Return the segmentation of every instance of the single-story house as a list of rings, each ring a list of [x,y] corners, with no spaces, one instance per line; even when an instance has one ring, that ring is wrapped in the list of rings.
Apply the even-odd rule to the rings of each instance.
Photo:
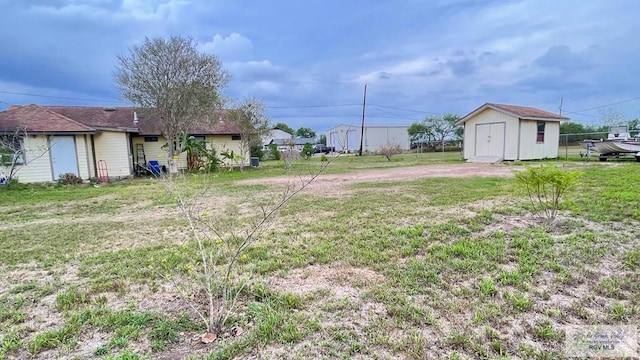
[[[464,126],[464,134],[463,151],[465,159],[472,161],[530,160],[537,159],[554,158],[558,157],[560,122],[570,120],[568,118],[542,110],[530,107],[500,104],[486,103],[462,118],[457,124]]]
[[[264,150],[268,150],[271,143],[277,140],[278,141],[284,139],[293,139],[293,134],[288,133],[288,132],[276,127],[275,127],[270,130],[268,134],[261,139]]]
[[[99,167],[106,167],[109,178],[121,178],[133,176],[136,165],[145,166],[152,160],[158,161],[160,165],[168,166],[167,151],[163,147],[167,142],[159,130],[159,121],[133,108],[127,107],[106,108],[98,107],[66,106],[41,106],[32,104],[24,106],[13,106],[6,110],[0,112],[0,135],[10,135],[21,129],[26,130],[27,136],[21,140],[25,153],[26,166],[22,165],[15,177],[22,182],[44,182],[57,180],[60,174],[73,173],[85,180],[99,177]],[[214,148],[219,152],[229,150],[240,153],[241,133],[230,123],[225,121],[225,112],[219,112],[217,120],[196,126],[189,130],[189,134],[205,140],[209,148]],[[186,168],[186,153],[182,153],[178,162],[180,168]]]
[[[308,144],[314,145],[316,143],[316,139],[312,138],[292,138],[288,139],[273,139],[270,143],[265,146],[269,148],[271,144],[275,144],[279,151],[284,151],[293,150],[302,151],[305,145]]]
[[[364,138],[362,142],[363,147],[363,151],[367,151],[374,152],[383,146],[394,145],[398,145],[403,149],[410,149],[410,140],[408,132],[409,125],[365,125],[364,130]],[[336,151],[343,152],[354,152],[360,149],[362,130],[362,126],[340,124],[328,130],[326,135],[328,147],[335,147]]]

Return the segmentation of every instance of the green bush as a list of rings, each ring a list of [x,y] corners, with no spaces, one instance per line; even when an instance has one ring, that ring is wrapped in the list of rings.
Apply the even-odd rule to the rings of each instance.
[[[552,226],[557,216],[560,201],[568,191],[577,185],[577,181],[581,174],[580,172],[573,170],[564,170],[552,164],[544,164],[538,167],[526,166],[524,171],[519,171],[515,174],[517,186],[524,190],[528,196],[535,213],[540,213],[544,218],[548,229]]]
[[[270,149],[271,155],[273,160],[281,160],[281,154],[279,150],[278,149],[276,144],[270,144]]]
[[[327,158],[326,154],[322,154],[320,158],[321,163],[322,162],[324,162],[328,161],[328,156]]]
[[[314,151],[313,149],[313,145],[309,143],[306,143],[303,148],[301,152],[302,157],[306,159],[308,159],[313,156]]]

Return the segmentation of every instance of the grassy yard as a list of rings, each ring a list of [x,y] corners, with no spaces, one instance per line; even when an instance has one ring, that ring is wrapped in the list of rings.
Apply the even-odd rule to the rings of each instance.
[[[559,224],[550,232],[542,231],[524,196],[516,192],[512,176],[405,178],[400,167],[432,164],[464,167],[458,154],[402,154],[389,161],[379,156],[342,157],[328,165],[328,174],[363,174],[373,171],[398,171],[398,181],[338,182],[327,190],[302,192],[282,209],[244,258],[242,269],[253,278],[244,288],[227,332],[212,344],[201,344],[197,336],[206,330],[186,304],[193,295],[181,296],[167,277],[186,280],[198,250],[188,238],[187,224],[176,208],[174,199],[156,179],[136,179],[102,186],[70,187],[23,186],[0,190],[0,359],[154,359],[331,358],[388,359],[561,359],[566,325],[618,324],[640,325],[640,163],[557,162],[559,166],[578,169],[583,173],[578,187],[563,202]],[[196,189],[205,181],[210,186],[204,201],[220,228],[243,229],[254,219],[260,205],[268,204],[282,194],[283,185],[262,179],[313,173],[322,165],[317,157],[284,170],[281,162],[265,162],[259,170],[188,176],[183,185]],[[516,165],[486,165],[499,170],[520,168]]]

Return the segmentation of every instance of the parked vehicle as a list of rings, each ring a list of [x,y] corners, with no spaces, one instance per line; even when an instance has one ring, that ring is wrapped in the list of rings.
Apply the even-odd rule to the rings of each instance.
[[[335,147],[329,147],[323,144],[317,144],[313,146],[314,153],[321,153],[328,154],[332,152],[335,152]]]

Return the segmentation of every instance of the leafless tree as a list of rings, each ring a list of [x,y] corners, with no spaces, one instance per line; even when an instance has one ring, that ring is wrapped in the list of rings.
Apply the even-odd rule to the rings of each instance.
[[[176,156],[183,152],[184,144],[180,137],[181,132],[187,134],[194,124],[204,122],[214,111],[222,108],[224,102],[220,92],[228,83],[230,76],[222,67],[221,62],[213,55],[198,52],[196,43],[193,39],[174,36],[168,39],[156,38],[146,38],[141,45],[132,47],[128,56],[118,55],[119,64],[114,73],[115,80],[123,98],[129,101],[146,113],[160,119],[159,130],[168,141],[169,168],[171,173],[177,173]]]
[[[388,161],[391,161],[391,157],[394,155],[402,153],[402,149],[400,144],[396,142],[388,141],[386,144],[382,145],[377,148],[375,153],[378,155],[382,155],[385,156]]]
[[[229,110],[229,118],[240,132],[241,136],[240,150],[241,156],[246,157],[246,154],[250,152],[253,147],[260,147],[262,137],[266,136],[271,129],[270,121],[265,112],[265,106],[259,99],[251,97],[243,100],[231,110]],[[241,169],[245,164],[246,158],[241,161]]]
[[[246,252],[257,240],[261,238],[278,212],[298,194],[306,188],[338,157],[321,164],[320,169],[315,169],[308,174],[291,178],[281,195],[264,199],[247,198],[247,204],[256,211],[254,216],[248,215],[249,219],[244,218],[234,207],[224,210],[217,205],[212,205],[208,194],[211,189],[210,177],[203,176],[192,178],[185,176],[162,176],[163,185],[176,201],[180,212],[186,221],[188,232],[184,239],[195,245],[199,256],[186,266],[188,278],[181,276],[175,267],[161,268],[188,305],[198,316],[208,330],[200,339],[206,343],[213,342],[223,334],[231,319],[238,315],[236,307],[244,287],[251,279],[251,270],[243,264],[248,260]],[[161,260],[161,266],[166,262]]]

